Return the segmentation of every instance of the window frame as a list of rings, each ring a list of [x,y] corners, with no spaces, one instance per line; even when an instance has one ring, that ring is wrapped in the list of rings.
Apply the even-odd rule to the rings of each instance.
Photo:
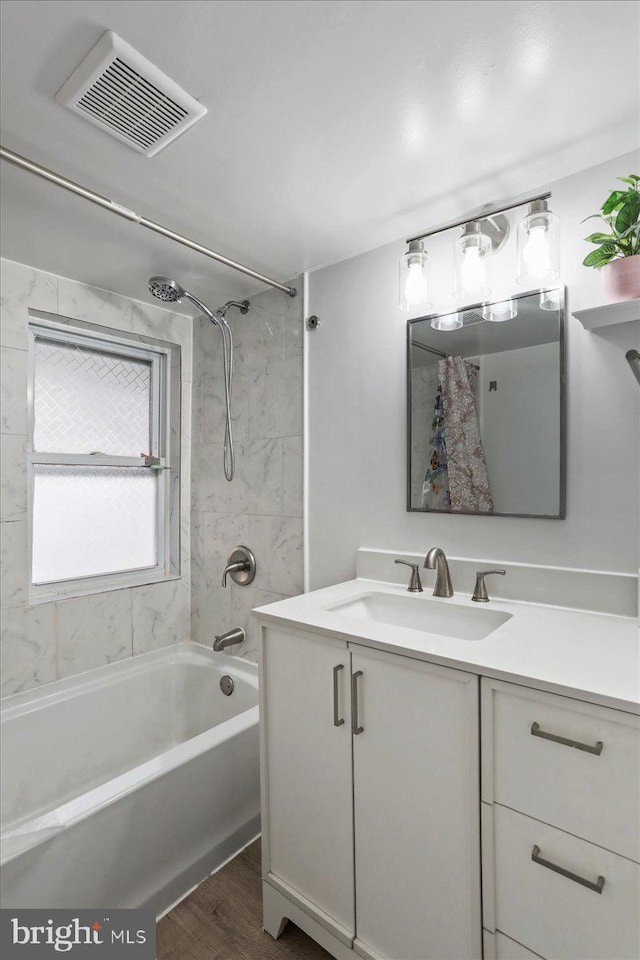
[[[83,595],[174,579],[180,576],[180,422],[181,346],[143,335],[29,309],[29,326],[27,405],[28,565],[30,602]],[[35,467],[40,465],[141,468],[157,471],[158,479],[156,513],[157,562],[153,567],[136,568],[63,580],[33,581],[33,564]],[[36,346],[37,338],[79,346],[151,363],[150,402],[150,457],[135,457],[95,454],[42,453],[34,450]]]

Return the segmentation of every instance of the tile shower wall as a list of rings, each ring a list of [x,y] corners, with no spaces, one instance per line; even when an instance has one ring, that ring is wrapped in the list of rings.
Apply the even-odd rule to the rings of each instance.
[[[246,316],[232,309],[227,315],[234,332],[235,358],[232,410],[236,455],[236,474],[232,483],[225,480],[223,469],[225,411],[220,332],[202,317],[194,322],[193,445],[192,474],[192,640],[210,645],[215,635],[239,625],[247,631],[247,642],[233,651],[255,660],[258,642],[250,609],[303,591],[302,498],[303,369],[302,364],[303,303],[301,294],[292,299],[273,289],[251,298],[251,309]],[[253,585],[240,587],[229,580],[226,590],[219,585],[228,554],[238,544],[248,545],[256,555],[257,573]],[[303,282],[292,282],[301,291]]]
[[[189,519],[192,319],[4,259],[1,266],[2,417],[1,422],[2,486],[1,521],[2,531],[1,659],[3,696],[189,638],[190,596],[190,523]],[[30,605],[28,601],[27,536],[27,477],[26,472],[28,307],[181,344],[182,351],[181,578],[161,583]]]

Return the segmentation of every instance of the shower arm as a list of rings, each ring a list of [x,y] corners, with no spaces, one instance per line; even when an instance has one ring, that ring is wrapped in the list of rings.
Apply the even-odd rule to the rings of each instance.
[[[30,173],[65,189],[121,217],[146,228],[244,274],[282,291],[293,298],[298,294],[293,286],[283,284],[208,248],[149,219],[121,204],[103,196],[47,168],[0,145],[0,158]]]

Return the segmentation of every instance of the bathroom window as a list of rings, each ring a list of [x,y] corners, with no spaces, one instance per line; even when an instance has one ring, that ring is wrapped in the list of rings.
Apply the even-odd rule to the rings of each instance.
[[[84,324],[71,326],[50,315],[31,312],[30,332],[29,427],[30,560],[32,595],[73,594],[150,582],[179,574],[178,563],[179,415],[180,347]]]

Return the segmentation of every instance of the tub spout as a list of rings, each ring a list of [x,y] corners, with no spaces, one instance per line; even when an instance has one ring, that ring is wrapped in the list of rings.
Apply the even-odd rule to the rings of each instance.
[[[242,643],[247,638],[244,629],[237,627],[215,637],[213,644],[213,651],[219,652],[230,646]]]

